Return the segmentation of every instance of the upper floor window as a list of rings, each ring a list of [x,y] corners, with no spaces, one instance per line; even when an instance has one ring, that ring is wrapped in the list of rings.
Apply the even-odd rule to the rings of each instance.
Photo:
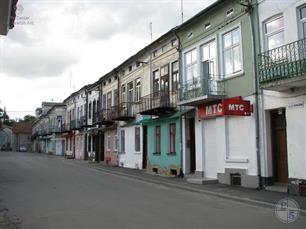
[[[209,76],[212,77],[216,77],[216,44],[215,40],[214,40],[204,44],[201,48],[202,63],[203,62],[208,61],[209,65]]]
[[[284,34],[284,20],[283,16],[278,16],[280,17],[276,17],[266,22],[265,22],[264,26],[265,42],[266,49],[270,50],[278,47],[283,45],[285,41]]]
[[[171,78],[172,82],[172,90],[174,91],[178,90],[179,78],[179,62],[177,61],[175,62],[173,62],[172,65],[172,78],[171,76],[172,80]]]
[[[125,102],[126,100],[126,87],[127,86],[123,85],[121,87],[121,102]]]
[[[192,81],[197,78],[200,76],[198,76],[197,61],[197,49],[193,49],[185,54],[185,65],[186,81]]]
[[[165,92],[169,91],[169,66],[168,64],[166,65],[162,67],[161,66],[160,73],[160,90]]]
[[[302,39],[306,38],[306,5],[304,5],[298,9],[299,19],[299,30],[300,36],[299,34],[300,39]]]
[[[225,75],[230,75],[238,72],[242,70],[242,64],[241,45],[240,28],[236,28],[232,30],[224,34],[223,33],[222,39],[223,45],[224,71]]]
[[[116,106],[117,106],[119,101],[118,100],[119,96],[118,95],[118,89],[115,89],[113,92],[113,96],[114,100],[113,104]]]
[[[107,109],[110,109],[112,105],[112,92],[111,91],[107,93]]]
[[[88,109],[88,118],[91,119],[91,118],[92,114],[91,116],[92,112],[92,105],[90,101]]]
[[[141,97],[141,79],[139,78],[137,79],[136,80],[135,84],[136,84],[135,99],[136,102],[140,101]]]
[[[153,73],[153,93],[158,92],[159,90],[159,70],[155,70]]]

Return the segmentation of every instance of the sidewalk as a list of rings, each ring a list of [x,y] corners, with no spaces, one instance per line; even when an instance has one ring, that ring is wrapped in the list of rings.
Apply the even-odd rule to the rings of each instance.
[[[101,163],[90,163],[82,161],[86,166],[108,173],[123,176],[151,183],[177,188],[188,191],[206,194],[228,199],[235,201],[243,202],[253,204],[274,208],[275,207],[275,203],[284,198],[288,198],[293,199],[298,203],[302,211],[301,212],[302,214],[306,214],[306,199],[305,197],[290,195],[289,194],[264,190],[249,189],[240,187],[226,185],[220,184],[210,184],[200,185],[188,183],[185,179],[172,177],[165,177],[158,175],[146,173],[145,171],[138,170],[119,167],[113,167],[105,165]]]

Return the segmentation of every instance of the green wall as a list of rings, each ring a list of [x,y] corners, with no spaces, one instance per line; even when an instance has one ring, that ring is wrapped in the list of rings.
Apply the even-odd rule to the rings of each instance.
[[[175,118],[173,119],[158,119],[147,124],[148,148],[148,159],[149,163],[153,166],[158,166],[162,168],[166,169],[170,166],[176,165],[177,167],[181,167],[181,135],[180,118]],[[176,123],[176,155],[168,155],[169,151],[169,125],[172,123]],[[161,131],[161,155],[154,155],[155,151],[155,126],[160,125]]]

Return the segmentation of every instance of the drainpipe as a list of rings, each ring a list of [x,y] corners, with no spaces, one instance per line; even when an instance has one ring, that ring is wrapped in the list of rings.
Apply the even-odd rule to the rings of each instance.
[[[87,144],[88,137],[87,135],[87,131],[88,119],[87,120],[88,114],[88,92],[86,88],[85,90],[85,95],[86,99],[85,106],[85,126],[84,131],[85,129],[84,133],[85,131],[84,138],[85,138],[84,141],[84,148],[85,160],[88,160]]]
[[[183,145],[184,147],[183,140],[183,134],[182,136],[183,130],[183,121],[182,116],[179,117],[180,121],[180,146],[181,144],[180,151],[181,151],[180,154],[181,167],[179,176],[183,178],[184,177],[183,168]],[[181,46],[181,42],[180,38],[177,33],[176,29],[174,29],[174,34],[176,37],[178,41],[178,47],[176,48],[178,53],[179,53],[179,60],[178,58],[179,64],[179,82],[181,82],[182,72],[182,61]],[[177,93],[177,102],[179,99],[179,90]],[[181,111],[182,109],[180,106],[179,110]]]
[[[255,114],[256,128],[256,146],[257,162],[257,166],[259,182],[259,187],[261,188],[262,187],[261,174],[261,157],[259,147],[260,149],[260,138],[259,140],[260,134],[259,113],[259,97],[258,88],[257,67],[257,63],[256,48],[255,35],[254,37],[255,33],[254,23],[256,23],[253,19],[254,13],[253,15],[254,8],[252,7],[253,8],[249,8],[249,20],[251,31],[252,44],[252,48],[254,63],[253,68],[255,96],[255,102],[256,110]],[[256,7],[256,16],[258,15],[257,8],[257,1],[255,1]]]

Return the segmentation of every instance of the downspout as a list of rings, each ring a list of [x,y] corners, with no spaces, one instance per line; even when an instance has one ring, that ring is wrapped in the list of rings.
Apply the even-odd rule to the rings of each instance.
[[[84,146],[85,160],[88,160],[87,143],[88,144],[87,128],[88,124],[88,91],[89,90],[85,89],[85,95],[86,99],[85,106],[85,124],[84,133],[85,131],[84,139],[85,137],[84,142]]]
[[[255,103],[256,109],[255,113],[256,129],[256,148],[257,162],[257,166],[259,182],[259,187],[262,188],[261,171],[261,157],[259,147],[260,149],[260,138],[259,140],[260,135],[259,112],[259,101],[258,88],[257,67],[257,57],[256,53],[257,53],[255,38],[255,33],[254,22],[253,18],[254,14],[253,15],[254,8],[253,7],[249,8],[249,19],[251,30],[252,45],[253,57],[254,61],[253,70],[255,93]],[[257,7],[257,1],[255,1],[256,9],[256,18],[258,14]]]
[[[179,117],[180,121],[180,156],[181,166],[180,170],[179,177],[183,178],[184,177],[183,168],[183,134],[183,123],[182,116]],[[178,53],[179,53],[179,60],[178,58],[179,64],[179,82],[181,82],[182,72],[181,68],[182,66],[182,62],[181,45],[181,41],[176,29],[174,29],[174,33],[178,41],[178,47],[176,48]],[[177,102],[179,99],[179,92],[178,90],[177,97]],[[182,110],[181,106],[180,108],[179,107],[180,111]]]

